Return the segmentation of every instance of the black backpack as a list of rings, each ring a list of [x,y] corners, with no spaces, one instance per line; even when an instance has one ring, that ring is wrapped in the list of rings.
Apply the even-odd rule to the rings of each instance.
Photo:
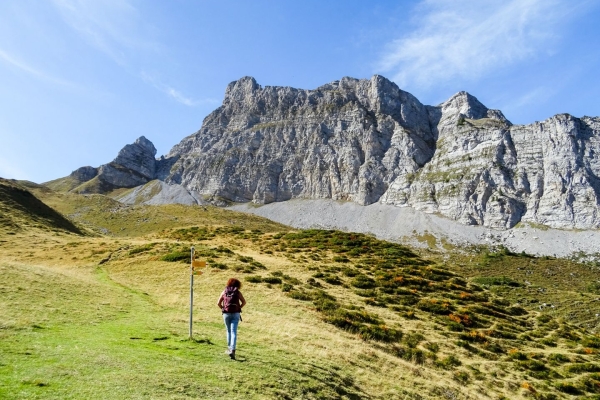
[[[237,313],[241,312],[241,308],[239,298],[239,292],[237,287],[229,286],[225,288],[224,294],[223,309],[222,308],[223,313]]]

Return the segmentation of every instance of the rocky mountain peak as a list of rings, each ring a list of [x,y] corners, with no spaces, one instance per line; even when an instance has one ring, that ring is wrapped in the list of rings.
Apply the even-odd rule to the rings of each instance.
[[[252,97],[256,91],[261,89],[261,87],[256,81],[253,77],[247,76],[239,79],[239,80],[231,82],[227,87],[225,92],[225,96],[224,103],[231,101],[244,101],[244,100]]]
[[[113,163],[135,172],[149,180],[154,178],[156,167],[156,163],[155,156],[157,151],[153,143],[143,136],[140,136],[133,144],[129,144],[123,147],[113,161]]]
[[[462,91],[457,93],[447,100],[438,106],[441,110],[443,115],[453,116],[460,115],[472,119],[476,119],[485,118],[487,115],[488,108],[479,101],[478,99],[467,92]]]
[[[206,117],[200,130],[184,139],[169,152],[168,158],[155,160],[155,147],[144,136],[124,147],[114,161],[99,168],[97,178],[108,187],[133,187],[157,178],[170,185],[180,185],[197,199],[214,203],[241,202],[267,203],[299,198],[344,200],[366,205],[377,203],[412,207],[417,210],[440,214],[464,224],[506,229],[522,221],[554,227],[587,229],[600,227],[600,160],[595,155],[600,154],[600,118],[580,118],[562,114],[534,124],[513,126],[499,110],[489,109],[468,92],[459,92],[438,106],[427,106],[383,76],[375,75],[369,79],[342,78],[311,90],[272,86],[261,87],[253,77],[244,77],[228,85],[222,105]],[[80,170],[81,177],[93,176],[93,170]]]

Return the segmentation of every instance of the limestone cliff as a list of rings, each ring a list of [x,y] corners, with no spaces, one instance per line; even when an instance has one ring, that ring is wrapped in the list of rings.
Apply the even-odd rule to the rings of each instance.
[[[206,117],[200,130],[174,146],[166,158],[155,159],[155,147],[144,136],[124,148],[113,162],[97,168],[86,167],[72,173],[79,180],[92,177],[77,190],[139,186],[155,179],[164,182],[135,190],[125,196],[126,202],[135,203],[143,193],[143,202],[210,202],[223,205],[232,202],[268,203],[298,198],[344,200],[366,205],[377,202],[440,214],[465,224],[509,229],[520,221],[560,228],[596,229],[600,227],[600,118],[577,118],[563,114],[529,125],[512,125],[499,110],[490,110],[468,93],[462,91],[438,106],[426,106],[382,76],[376,75],[369,79],[344,78],[312,90],[268,86],[262,87],[252,78],[245,77],[228,85],[222,105]]]
[[[554,227],[587,229],[599,227],[600,162],[596,156],[600,150],[600,119],[584,117],[580,119],[567,115],[558,115],[540,123],[513,126],[500,111],[488,109],[470,94],[462,91],[438,106],[424,106],[413,96],[379,75],[367,80],[344,78],[313,90],[303,90],[286,87],[260,87],[253,78],[245,77],[227,86],[223,104],[206,118],[201,129],[174,147],[168,156],[178,159],[164,179],[168,182],[180,184],[216,203],[224,201],[267,203],[295,198],[327,198],[352,201],[362,205],[378,202],[438,213],[466,224],[503,228],[511,227],[520,221],[543,224]]]

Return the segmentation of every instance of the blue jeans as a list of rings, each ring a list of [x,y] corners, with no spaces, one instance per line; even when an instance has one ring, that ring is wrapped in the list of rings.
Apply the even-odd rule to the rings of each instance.
[[[227,335],[227,342],[229,350],[235,350],[236,348],[237,334],[237,330],[240,319],[240,313],[223,313],[223,317],[226,329]]]

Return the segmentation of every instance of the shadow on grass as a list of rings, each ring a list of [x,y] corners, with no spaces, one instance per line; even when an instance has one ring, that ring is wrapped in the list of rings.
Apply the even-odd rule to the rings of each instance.
[[[192,339],[185,339],[181,341],[190,341],[197,344],[201,344],[214,345],[214,343],[209,339],[208,338],[202,339],[190,338]]]
[[[283,399],[289,399],[314,395],[331,396],[334,392],[336,398],[342,398],[354,400],[365,399],[371,399],[372,397],[363,391],[360,386],[355,383],[354,378],[350,375],[343,375],[337,372],[335,367],[331,368],[327,368],[311,363],[298,363],[292,366],[271,362],[266,360],[256,359],[255,361],[266,363],[280,371],[287,371],[292,379],[296,381],[293,385],[285,387],[289,390],[293,387],[292,392],[282,392],[281,389],[276,392],[278,396]]]

